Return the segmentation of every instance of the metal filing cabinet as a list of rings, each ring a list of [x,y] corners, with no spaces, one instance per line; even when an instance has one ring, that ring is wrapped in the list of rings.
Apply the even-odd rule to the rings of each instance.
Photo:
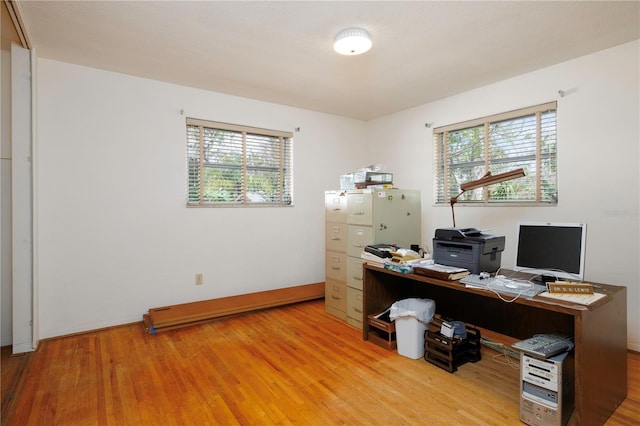
[[[326,312],[339,318],[346,320],[347,300],[346,288],[347,268],[347,257],[346,253],[347,245],[347,198],[343,191],[326,191],[325,196],[325,215],[326,219],[325,234],[325,306]]]
[[[396,244],[401,247],[409,248],[412,244],[420,244],[421,228],[421,204],[419,191],[395,189],[360,189],[362,190],[330,191],[325,192],[327,238],[326,247],[326,281],[327,285],[326,302],[326,311],[331,314],[346,319],[349,324],[361,328],[363,323],[363,303],[362,260],[360,256],[366,245],[373,244]],[[342,236],[338,237],[339,233],[343,232],[346,225],[346,240],[344,248],[334,239],[339,237],[342,244]],[[342,276],[342,258],[337,255],[345,252],[346,267]],[[345,294],[344,314],[341,308]]]

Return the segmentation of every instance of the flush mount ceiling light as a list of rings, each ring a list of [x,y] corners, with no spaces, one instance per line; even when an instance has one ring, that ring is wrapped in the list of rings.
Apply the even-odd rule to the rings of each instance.
[[[358,55],[366,52],[371,48],[372,43],[368,33],[365,30],[356,28],[349,28],[341,31],[337,34],[334,45],[334,50],[338,53],[344,55]]]

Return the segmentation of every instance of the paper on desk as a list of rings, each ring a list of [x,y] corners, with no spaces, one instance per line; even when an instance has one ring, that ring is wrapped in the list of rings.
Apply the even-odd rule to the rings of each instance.
[[[585,305],[590,305],[597,301],[606,296],[606,295],[601,293],[585,294],[577,294],[555,293],[549,293],[548,291],[541,293],[540,292],[539,296],[573,303]]]
[[[421,265],[422,267],[433,270],[439,272],[453,274],[451,273],[456,273],[468,271],[467,269],[458,267],[454,267],[446,265],[438,264],[431,262],[431,264]]]

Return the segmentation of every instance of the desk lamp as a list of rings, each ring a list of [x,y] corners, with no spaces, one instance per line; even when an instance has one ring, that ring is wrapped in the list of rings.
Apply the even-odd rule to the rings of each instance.
[[[489,170],[482,178],[476,180],[461,184],[460,187],[461,192],[450,200],[454,228],[456,226],[455,221],[454,204],[458,201],[457,200],[464,192],[503,182],[526,176],[525,175],[524,169],[520,168],[514,170],[494,175],[493,176]]]

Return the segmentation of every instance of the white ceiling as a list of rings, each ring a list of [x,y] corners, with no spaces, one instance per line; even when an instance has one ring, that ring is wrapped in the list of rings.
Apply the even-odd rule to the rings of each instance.
[[[543,2],[537,1],[377,1],[373,2],[353,1],[37,1],[20,1],[24,21],[37,56],[260,100],[365,120],[376,118],[640,38],[640,2],[596,1]],[[374,47],[364,55],[347,57],[336,54],[332,49],[334,37],[341,29],[359,27],[368,30]]]

